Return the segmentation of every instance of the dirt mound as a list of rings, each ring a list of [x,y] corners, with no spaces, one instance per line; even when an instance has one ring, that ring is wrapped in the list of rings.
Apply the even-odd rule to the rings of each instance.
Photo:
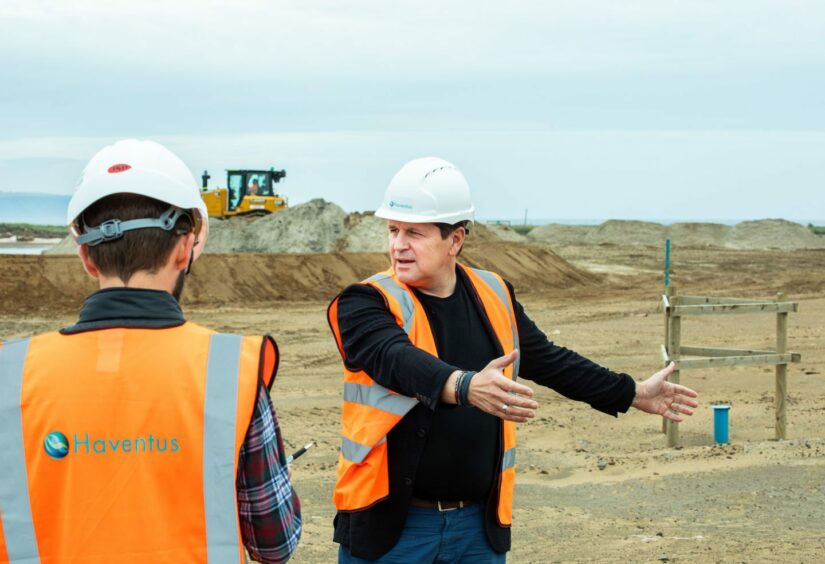
[[[605,244],[627,246],[659,246],[666,238],[666,229],[663,225],[655,223],[638,221],[610,220],[599,225],[593,226],[550,224],[537,227],[530,232],[527,237],[530,241],[553,244]]]
[[[461,255],[462,261],[470,266],[498,272],[514,285],[519,294],[556,289],[564,289],[576,286],[597,284],[603,279],[598,275],[576,268],[548,248],[529,246],[523,244],[504,242],[479,244],[470,240]]]
[[[279,300],[296,301],[330,299],[347,285],[389,267],[388,257],[383,253],[238,253],[234,254],[206,254],[196,263],[187,281],[183,304],[202,306],[255,307]],[[70,256],[42,256],[0,255],[0,265],[3,275],[0,279],[0,314],[23,314],[52,311],[77,311],[86,295],[95,290],[96,285],[85,273],[78,258]],[[462,254],[463,261],[471,266],[497,271],[514,284],[520,294],[546,290],[596,284],[601,278],[577,269],[548,249],[509,243],[486,243],[482,245],[469,244]]]
[[[587,244],[587,236],[593,228],[592,226],[577,225],[555,224],[552,223],[539,226],[531,230],[526,237],[528,241],[540,243],[547,243],[552,245]]]
[[[768,219],[764,220],[740,222],[731,229],[725,241],[725,246],[729,248],[742,249],[802,249],[825,248],[825,238],[816,235],[809,229],[799,224],[780,219]]]
[[[727,225],[711,223],[676,223],[669,226],[667,235],[671,240],[672,244],[683,246],[699,247],[706,246],[720,247],[724,246],[725,240],[732,228]]]
[[[336,249],[338,241],[343,234],[344,211],[336,205],[320,199],[315,199],[308,202],[289,208],[282,212],[256,218],[235,218],[210,222],[210,233],[205,252],[210,253],[239,252],[290,252],[294,253],[317,252],[331,252]]]
[[[609,220],[595,227],[588,235],[588,242],[595,244],[611,244],[625,246],[636,246],[640,245],[651,246],[660,246],[666,239],[666,229],[662,224],[638,221],[631,221]]]
[[[214,218],[210,220],[210,232],[205,253],[265,252],[280,253],[383,252],[387,249],[386,221],[375,217],[373,212],[353,213],[347,214],[338,206],[320,198],[287,209],[282,212],[265,216],[238,216],[223,220]],[[471,240],[488,242],[509,241],[525,241],[523,237],[506,226],[476,223],[471,230]],[[46,254],[76,254],[77,245],[69,236],[47,251]]]
[[[54,246],[44,251],[44,254],[71,255],[76,255],[78,246],[71,236],[67,236]]]
[[[611,220],[597,226],[549,224],[535,228],[527,236],[528,241],[553,245],[578,245],[605,244],[621,246],[661,246],[668,237],[674,245],[689,247],[712,247],[761,250],[766,249],[810,249],[825,248],[825,238],[818,236],[802,225],[784,220],[772,219],[741,222],[732,227],[727,225],[710,223],[677,223],[667,226],[655,223],[635,221]]]
[[[525,242],[526,238],[512,229],[509,225],[476,222],[471,229],[471,238],[476,238],[479,240],[499,241],[520,242]]]
[[[333,252],[337,250],[338,243],[344,234],[345,212],[338,206],[321,199],[316,199],[299,205],[288,208],[282,212],[265,216],[238,216],[223,220],[214,218],[210,219],[210,231],[205,253],[255,252],[296,253],[319,252]],[[77,245],[69,236],[47,251],[46,254],[76,254]],[[366,248],[355,248],[354,251],[371,250]]]
[[[233,218],[229,220],[210,222],[211,230],[206,253],[245,252],[306,253],[311,252],[385,252],[387,245],[386,225],[385,220],[375,217],[373,212],[356,212],[347,215],[339,206],[321,199],[316,199],[279,213],[259,218]],[[487,242],[510,241],[524,241],[523,237],[505,226],[478,224],[471,229],[471,240]]]
[[[344,218],[344,234],[338,243],[338,250],[344,252],[386,252],[388,245],[388,241],[386,220],[374,216],[374,212],[368,212],[360,213],[356,212],[348,215]]]

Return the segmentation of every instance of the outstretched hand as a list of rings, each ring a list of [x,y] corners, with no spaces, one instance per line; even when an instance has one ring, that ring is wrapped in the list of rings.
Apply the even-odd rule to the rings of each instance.
[[[508,354],[493,360],[472,378],[468,393],[468,400],[471,405],[485,412],[505,420],[517,422],[524,422],[535,416],[535,410],[539,407],[536,401],[529,399],[533,394],[532,389],[509,379],[503,374],[503,370],[515,361],[518,355],[518,349]]]
[[[632,404],[636,408],[644,412],[661,415],[667,419],[680,423],[684,419],[680,414],[688,416],[693,414],[693,408],[698,407],[698,402],[693,399],[698,396],[697,392],[687,387],[669,382],[667,378],[675,369],[675,363],[671,362],[667,367],[656,373],[646,380],[636,383],[636,396]]]

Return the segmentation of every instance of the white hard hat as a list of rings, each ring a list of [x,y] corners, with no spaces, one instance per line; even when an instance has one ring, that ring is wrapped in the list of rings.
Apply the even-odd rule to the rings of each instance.
[[[195,259],[202,252],[208,232],[208,213],[200,194],[197,182],[189,169],[180,158],[159,143],[133,139],[119,141],[100,150],[85,167],[79,183],[69,203],[66,222],[71,226],[86,209],[102,198],[119,193],[132,193],[152,198],[182,209],[197,211],[203,225],[195,250]]]
[[[466,220],[473,221],[475,211],[471,200],[469,186],[461,171],[452,163],[436,157],[424,157],[407,162],[394,176],[387,187],[381,207],[375,212],[375,216],[382,218],[413,223],[442,223],[453,224]]]

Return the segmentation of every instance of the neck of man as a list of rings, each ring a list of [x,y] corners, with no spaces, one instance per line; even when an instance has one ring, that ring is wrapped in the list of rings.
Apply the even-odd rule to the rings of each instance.
[[[133,274],[129,281],[124,281],[120,278],[116,276],[108,276],[100,275],[98,280],[100,289],[117,288],[133,288],[165,291],[172,294],[175,288],[178,272],[167,269],[162,269],[156,273],[152,273],[148,271],[139,271]]]
[[[456,268],[456,262],[452,261],[450,267],[441,272],[436,276],[428,280],[427,283],[421,286],[416,286],[416,289],[425,294],[441,298],[449,297],[454,293],[457,281]]]

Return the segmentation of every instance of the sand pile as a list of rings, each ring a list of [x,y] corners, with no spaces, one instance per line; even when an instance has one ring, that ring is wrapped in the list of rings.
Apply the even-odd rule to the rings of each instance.
[[[660,247],[668,237],[673,245],[687,247],[715,247],[739,249],[807,249],[825,248],[825,237],[818,236],[802,225],[783,220],[746,221],[733,226],[710,223],[678,223],[667,226],[656,223],[639,221],[610,220],[598,225],[577,225],[549,224],[536,227],[525,238],[506,225],[477,223],[472,226],[468,242],[529,242],[553,245],[603,245]],[[241,216],[223,220],[211,218],[206,253],[255,252],[292,253],[363,252],[384,252],[387,247],[386,223],[371,212],[346,214],[339,206],[321,199],[316,199],[268,216]],[[76,254],[76,245],[69,237],[45,252],[49,254]]]
[[[552,245],[564,245],[587,244],[587,236],[592,230],[593,226],[576,225],[556,224],[552,223],[535,227],[527,234],[526,239],[531,242],[542,243],[548,243]]]
[[[489,223],[488,224],[477,222],[471,228],[471,240],[488,241],[498,241],[521,242],[525,242],[526,238],[512,229],[509,225]]]
[[[527,236],[528,241],[552,245],[588,245],[593,244],[627,246],[661,246],[668,237],[674,245],[689,247],[716,247],[740,249],[808,249],[825,248],[825,237],[818,236],[802,225],[784,220],[765,220],[741,222],[732,227],[727,225],[710,223],[676,223],[669,226],[648,222],[611,220],[596,226],[576,226],[556,224],[547,224],[533,229]]]
[[[610,244],[624,246],[649,245],[659,246],[665,242],[667,230],[662,224],[638,221],[629,221],[609,220],[595,227],[588,235],[588,241],[593,244]]]
[[[260,252],[287,253],[365,252],[385,252],[387,248],[386,220],[375,217],[373,212],[347,214],[338,206],[320,198],[289,208],[282,212],[265,216],[239,216],[223,220],[214,218],[210,220],[210,232],[205,253]],[[507,226],[476,223],[471,230],[470,240],[487,242],[510,241],[518,242],[526,239]],[[46,252],[50,254],[76,254],[77,245],[68,237]]]
[[[343,225],[346,214],[340,207],[320,199],[315,199],[278,213],[256,218],[233,218],[226,220],[210,221],[210,233],[205,252],[210,253],[241,252],[330,252],[335,250],[338,242],[344,233]]]
[[[809,229],[799,224],[779,219],[769,219],[765,220],[740,222],[732,228],[725,240],[725,246],[729,248],[742,249],[783,249],[788,250],[804,248],[825,248],[825,237],[818,236]]]
[[[258,218],[235,218],[210,222],[212,227],[206,249],[206,253],[245,252],[284,252],[295,253],[318,252],[385,252],[387,248],[386,220],[375,217],[373,212],[356,212],[347,215],[339,206],[321,199],[316,199],[309,202],[292,207],[280,213]],[[471,230],[470,240],[486,242],[513,241],[524,241],[523,237],[505,226],[476,223]]]
[[[206,307],[250,307],[265,306],[276,300],[298,301],[331,299],[343,288],[389,267],[388,255],[382,253],[258,253],[206,254],[195,264],[186,284],[183,303]],[[86,275],[78,257],[67,256],[0,255],[0,269],[4,274],[0,279],[0,314],[29,314],[33,312],[77,311],[86,295],[96,289],[96,284]],[[502,242],[468,245],[462,255],[462,261],[471,266],[497,271],[513,283],[521,294],[533,292],[598,284],[601,278],[572,266],[547,248]]]
[[[319,198],[287,209],[282,212],[265,216],[239,216],[224,220],[210,218],[210,232],[205,253],[250,252],[290,252],[295,253],[318,252],[333,252],[337,250],[339,241],[344,235],[346,213],[338,206]],[[45,252],[49,254],[76,254],[77,247],[70,236]],[[371,250],[358,248],[352,250]]]
[[[701,246],[721,247],[725,246],[725,241],[732,228],[727,225],[711,223],[676,223],[669,226],[667,235],[675,245],[703,247]]]
[[[344,252],[386,252],[388,244],[387,225],[385,220],[374,216],[373,212],[360,213],[356,212],[348,215],[343,219],[344,234],[338,243],[338,250]]]
[[[77,255],[77,245],[71,236],[67,236],[54,246],[44,251],[44,254],[73,255]]]
[[[666,228],[662,225],[656,223],[637,221],[609,220],[599,225],[593,226],[584,226],[553,224],[549,224],[535,228],[528,234],[527,238],[532,241],[554,244],[603,244],[626,246],[648,245],[659,246],[666,238]]]

